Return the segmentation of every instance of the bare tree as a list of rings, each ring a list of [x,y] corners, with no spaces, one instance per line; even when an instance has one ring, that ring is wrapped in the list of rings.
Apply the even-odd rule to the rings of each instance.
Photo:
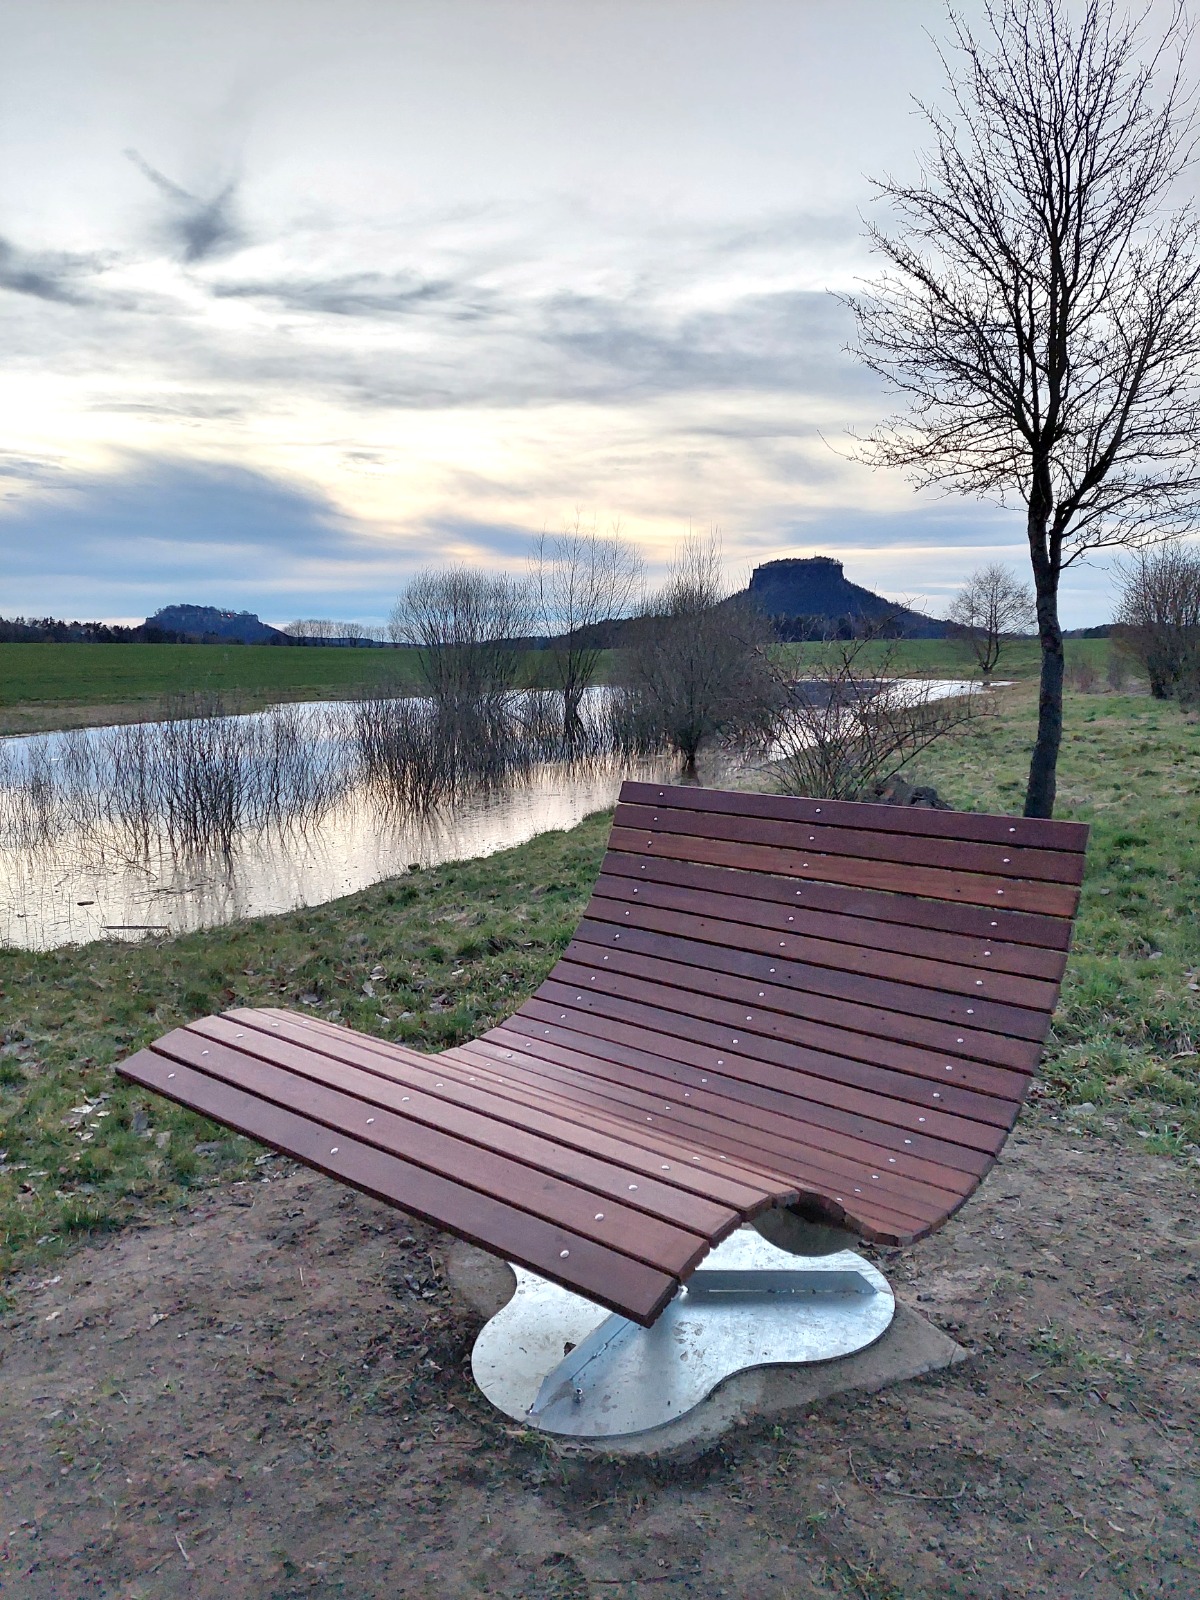
[[[523,659],[518,645],[529,634],[531,607],[528,586],[507,576],[464,567],[426,568],[413,578],[393,608],[388,629],[393,642],[409,644],[418,648],[421,671],[433,696],[443,705],[478,703],[511,690]]]
[[[327,637],[327,631],[332,625],[327,619],[307,618],[299,618],[285,625],[282,631],[294,639],[307,642]]]
[[[1191,698],[1193,682],[1200,677],[1200,549],[1173,541],[1149,552],[1142,551],[1120,570],[1121,591],[1117,617],[1120,644],[1141,664],[1148,676],[1152,695],[1158,698]]]
[[[700,748],[715,739],[736,740],[761,735],[769,725],[777,699],[769,660],[773,634],[767,619],[742,596],[730,596],[723,580],[720,547],[716,534],[688,538],[677,551],[664,588],[649,600],[632,631],[632,643],[625,653],[625,680],[643,728],[681,755],[687,772],[694,775]]]
[[[1181,61],[1190,33],[1180,0],[1175,0],[1163,34],[1143,47],[1148,6],[1133,21],[1111,0],[1081,0],[1073,20],[1065,0],[985,0],[986,32],[982,43],[953,12],[948,109],[920,107],[933,139],[915,183],[884,180],[876,188],[896,219],[896,231],[868,230],[886,266],[861,297],[851,298],[861,358],[905,397],[907,412],[884,423],[865,444],[869,460],[909,469],[917,482],[1023,505],[1034,581],[1042,658],[1038,730],[1029,770],[1025,814],[1052,815],[1062,728],[1063,647],[1057,600],[1062,572],[1092,548],[1144,544],[1188,525],[1200,498],[1200,388],[1200,271],[1197,218],[1190,204],[1171,200],[1174,182],[1192,160],[1193,110],[1181,80]]]
[[[602,537],[594,527],[585,530],[578,515],[573,525],[554,537],[543,534],[535,545],[530,564],[532,591],[540,627],[549,636],[548,657],[554,681],[563,698],[563,737],[570,746],[578,741],[582,731],[580,708],[585,693],[595,679],[602,653],[611,643],[609,624],[626,615],[639,590],[644,566],[639,552],[621,539],[618,528]]]
[[[1037,610],[1032,590],[1018,579],[1012,569],[999,562],[978,568],[948,609],[948,620],[962,630],[970,641],[983,676],[989,677],[997,665],[1004,643],[1015,635],[1030,632],[1037,624]]]
[[[829,640],[806,660],[802,679],[779,673],[781,707],[769,746],[779,787],[785,793],[840,799],[859,799],[896,776],[907,763],[937,741],[971,723],[990,710],[990,700],[977,690],[946,697],[936,684],[901,675],[903,641],[886,635],[886,622],[851,640]]]

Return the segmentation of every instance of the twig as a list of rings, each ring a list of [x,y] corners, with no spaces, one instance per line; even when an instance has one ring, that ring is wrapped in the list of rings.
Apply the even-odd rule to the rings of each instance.
[[[894,1497],[907,1498],[922,1501],[953,1501],[958,1499],[968,1492],[968,1486],[965,1482],[958,1491],[950,1494],[926,1494],[881,1488],[878,1492]]]
[[[684,1581],[684,1574],[666,1574],[648,1577],[610,1578],[587,1578],[588,1583],[596,1586],[630,1584],[645,1584],[672,1581]]]
[[[175,1541],[186,1564],[190,1567],[192,1564],[191,1559],[186,1550],[179,1534],[175,1533]]]
[[[1086,1518],[1083,1513],[1075,1512],[1070,1506],[1064,1507],[1068,1512],[1081,1526],[1086,1536],[1093,1540],[1105,1553],[1112,1560],[1117,1560],[1121,1558],[1087,1526]]]

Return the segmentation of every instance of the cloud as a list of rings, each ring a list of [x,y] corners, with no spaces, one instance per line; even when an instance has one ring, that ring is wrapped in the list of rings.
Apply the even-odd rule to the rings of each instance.
[[[162,174],[134,149],[127,149],[124,154],[170,202],[171,213],[164,226],[181,259],[188,264],[194,264],[230,253],[245,242],[246,235],[236,215],[237,180],[230,180],[217,194],[206,200],[195,195]]]
[[[455,286],[449,282],[419,279],[412,275],[371,272],[330,277],[286,278],[262,281],[213,283],[210,290],[216,298],[235,298],[272,302],[288,310],[345,317],[384,317],[408,313],[432,302],[445,302],[455,294]]]
[[[373,537],[316,490],[235,465],[131,458],[112,474],[73,474],[23,497],[11,511],[0,508],[0,612],[35,611],[79,616],[147,614],[172,601],[234,605],[286,615],[297,609],[328,608],[333,596],[348,596],[367,612],[379,609],[381,583],[393,590],[416,558],[402,546]]]
[[[97,270],[101,264],[99,257],[61,252],[28,252],[22,250],[0,235],[0,289],[50,302],[72,305],[84,305],[92,298],[80,285],[80,279]]]

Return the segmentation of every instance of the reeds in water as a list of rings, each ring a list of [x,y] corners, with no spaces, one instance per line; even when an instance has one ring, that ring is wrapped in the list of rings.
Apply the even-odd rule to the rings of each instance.
[[[363,698],[347,709],[347,738],[365,783],[388,807],[418,813],[529,780],[537,769],[549,764],[594,767],[609,761],[645,753],[621,698],[607,691],[593,692],[585,702],[583,715],[569,737],[564,730],[563,698],[558,692],[534,690],[473,697]]]
[[[621,694],[592,690],[569,737],[564,731],[562,695],[551,691],[499,692],[447,698],[376,695],[336,708],[281,706],[253,716],[228,716],[218,703],[178,705],[162,721],[104,729],[80,730],[0,743],[0,846],[30,849],[70,835],[136,861],[165,848],[173,853],[230,852],[247,833],[317,825],[338,802],[359,791],[391,814],[420,814],[526,781],[548,763],[578,770],[652,753]]]
[[[193,716],[174,715],[160,722],[43,736],[0,747],[0,841],[26,849],[47,843],[67,832],[103,840],[110,847],[134,857],[163,844],[175,851],[229,850],[247,829],[312,823],[344,792],[351,775],[345,752],[320,712],[286,705],[252,717],[229,717],[214,705]]]

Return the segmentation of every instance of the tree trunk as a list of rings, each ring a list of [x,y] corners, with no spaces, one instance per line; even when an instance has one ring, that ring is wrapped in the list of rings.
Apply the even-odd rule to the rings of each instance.
[[[1058,613],[1058,566],[1047,555],[1044,528],[1036,530],[1031,512],[1030,539],[1033,561],[1041,658],[1038,725],[1037,735],[1031,758],[1024,813],[1028,817],[1052,817],[1055,802],[1057,765],[1062,736],[1063,720],[1062,704],[1064,673],[1063,639]]]

